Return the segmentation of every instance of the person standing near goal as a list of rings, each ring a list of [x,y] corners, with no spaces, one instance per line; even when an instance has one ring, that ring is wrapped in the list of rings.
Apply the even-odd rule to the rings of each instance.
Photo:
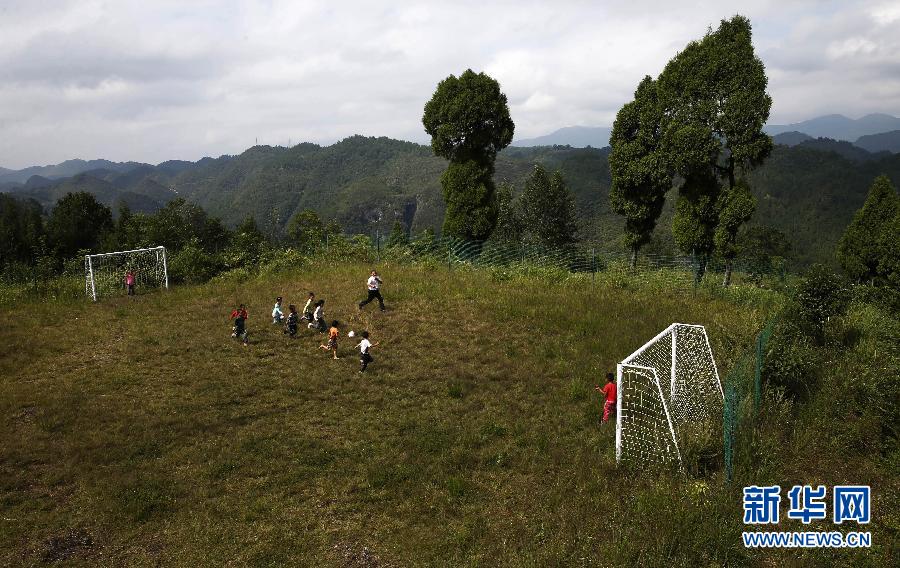
[[[617,398],[615,378],[612,372],[606,374],[607,383],[602,389],[599,385],[595,385],[595,390],[604,394],[605,396],[605,400],[603,406],[602,423],[608,422],[610,415],[616,413],[616,404]]]
[[[385,311],[385,307],[383,299],[380,292],[380,288],[383,282],[374,269],[367,281],[367,287],[368,295],[367,299],[359,303],[358,306],[360,310],[366,305],[375,299],[377,299],[379,303],[381,312]]]
[[[126,272],[124,279],[124,282],[127,289],[127,296],[135,295],[135,285],[136,279],[133,270],[129,269]]]

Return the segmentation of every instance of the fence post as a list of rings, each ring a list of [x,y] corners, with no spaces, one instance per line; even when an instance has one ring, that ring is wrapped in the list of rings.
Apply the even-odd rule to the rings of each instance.
[[[597,268],[597,264],[596,249],[592,247],[592,282],[596,281],[595,280]]]
[[[726,481],[731,482],[733,478],[734,445],[736,425],[736,392],[735,387],[731,384],[726,384],[723,408],[723,450],[725,466]]]
[[[452,246],[451,242],[448,241],[448,250],[447,254],[448,262],[448,270],[452,270]]]
[[[380,262],[380,233],[378,229],[376,229],[376,262]]]

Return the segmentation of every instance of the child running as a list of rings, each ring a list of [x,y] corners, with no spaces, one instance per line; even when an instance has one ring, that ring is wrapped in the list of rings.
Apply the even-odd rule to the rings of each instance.
[[[308,299],[303,309],[303,314],[301,318],[301,321],[313,322],[313,311],[315,307],[315,295],[311,290],[308,295]]]
[[[338,360],[337,352],[338,346],[339,328],[338,330],[339,323],[337,320],[333,320],[329,332],[327,344],[323,345],[320,345],[320,348],[326,351],[331,350],[333,351],[333,359]]]
[[[231,312],[231,318],[234,322],[232,337],[241,340],[244,346],[248,346],[248,334],[246,328],[246,321],[248,317],[248,313],[243,303],[239,307]]]
[[[595,390],[604,393],[605,397],[605,400],[603,408],[602,421],[604,423],[608,422],[610,415],[616,413],[617,396],[615,380],[613,373],[607,373],[606,377],[607,383],[602,389],[599,385],[595,385]]]
[[[359,372],[361,373],[365,372],[369,364],[374,361],[370,353],[369,354],[370,349],[379,345],[377,342],[373,344],[369,340],[369,335],[368,331],[364,331],[361,333],[362,339],[357,346],[360,350],[360,363],[361,367]]]
[[[274,307],[272,311],[272,320],[273,325],[281,324],[283,322],[284,318],[281,305],[282,305],[282,297],[278,296],[276,299]]]
[[[308,324],[308,328],[317,330],[323,333],[326,332],[327,328],[324,317],[324,300],[320,300],[316,303],[316,307],[312,317],[312,322]]]
[[[292,338],[296,337],[298,326],[298,321],[299,317],[295,305],[291,304],[289,306],[289,314],[287,318],[286,328],[284,332]]]

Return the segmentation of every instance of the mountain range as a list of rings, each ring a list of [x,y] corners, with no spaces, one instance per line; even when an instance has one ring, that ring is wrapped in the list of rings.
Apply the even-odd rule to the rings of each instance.
[[[189,199],[232,226],[251,215],[267,233],[280,234],[293,214],[310,207],[324,218],[337,220],[349,233],[386,234],[397,220],[415,234],[426,228],[440,229],[445,209],[439,180],[447,162],[433,155],[430,147],[394,139],[353,136],[328,147],[305,143],[290,148],[255,146],[238,155],[203,159],[196,162],[174,161],[157,164],[119,163],[57,179],[33,175],[24,182],[6,182],[5,189],[17,197],[37,199],[47,210],[67,191],[88,191],[113,208],[124,202],[135,211],[153,212],[178,196]],[[779,228],[793,244],[792,260],[798,264],[832,260],[835,245],[856,210],[861,206],[874,178],[886,173],[896,184],[900,183],[900,154],[871,154],[848,143],[824,139],[810,139],[793,146],[778,145],[765,163],[750,175],[750,183],[759,205],[751,224]],[[518,195],[534,163],[541,163],[550,171],[560,169],[573,195],[582,238],[603,250],[621,250],[622,219],[609,208],[610,175],[607,161],[609,148],[509,147],[497,156],[495,180],[510,183]],[[671,235],[672,205],[676,192],[671,192],[648,251],[675,253]]]
[[[889,151],[895,153],[900,152],[900,118],[886,114],[869,114],[855,120],[838,114],[831,114],[796,123],[764,126],[764,130],[774,137],[782,137],[780,143],[794,145],[804,140],[803,136],[810,138],[825,138],[852,143],[869,152]],[[524,147],[564,145],[575,147],[592,147],[601,148],[609,145],[610,127],[569,126],[545,135],[513,141],[513,146]]]

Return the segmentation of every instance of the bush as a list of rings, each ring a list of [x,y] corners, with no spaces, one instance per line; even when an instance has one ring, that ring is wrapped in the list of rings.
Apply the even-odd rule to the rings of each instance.
[[[808,337],[798,328],[795,321],[787,318],[784,323],[776,327],[768,344],[768,351],[765,356],[762,373],[767,388],[781,389],[790,400],[808,401],[818,383],[816,364],[816,352]]]
[[[168,262],[168,269],[170,280],[177,283],[197,284],[206,282],[221,271],[224,267],[221,260],[216,255],[206,252],[200,248],[196,242],[191,242],[171,256]]]
[[[281,272],[287,272],[298,269],[305,264],[306,259],[299,250],[289,248],[285,249],[272,249],[261,256],[259,269],[262,274],[273,274]]]
[[[849,285],[843,278],[821,265],[813,265],[799,285],[794,296],[795,304],[795,311],[806,332],[819,344],[824,343],[826,325],[831,318],[841,316],[846,312],[851,297]]]

